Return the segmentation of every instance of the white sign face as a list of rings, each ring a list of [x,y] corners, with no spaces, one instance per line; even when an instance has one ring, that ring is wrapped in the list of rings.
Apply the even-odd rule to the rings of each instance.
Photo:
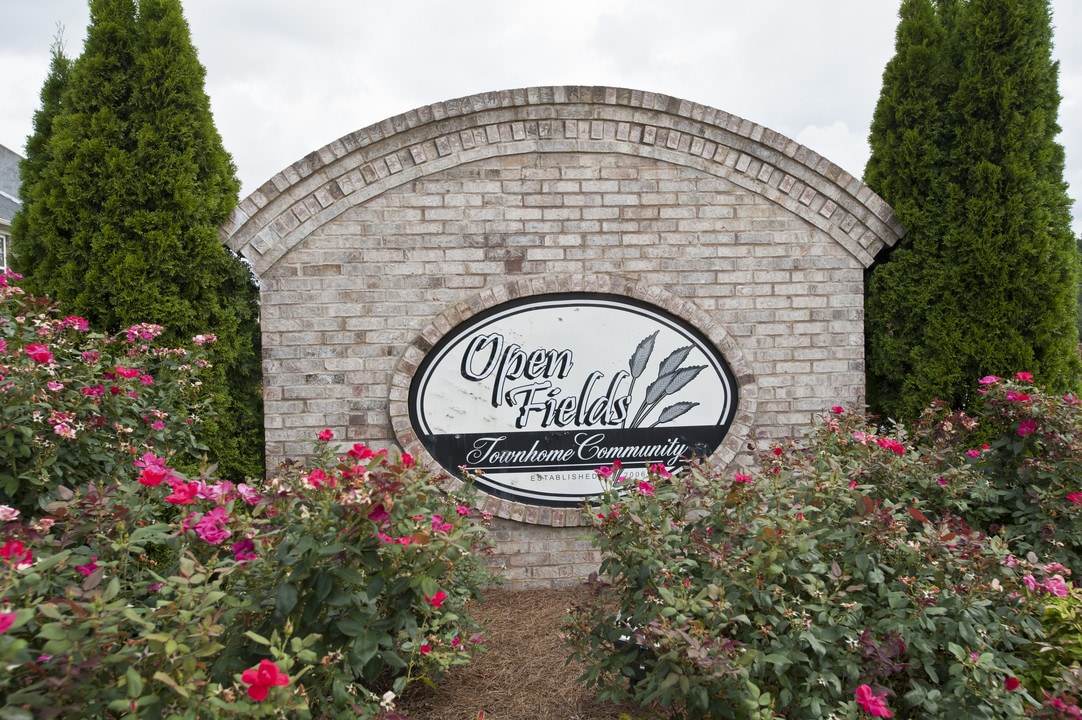
[[[411,384],[409,407],[412,425],[424,447],[447,470],[456,475],[462,467],[481,472],[477,485],[487,493],[528,504],[561,507],[578,506],[603,490],[595,469],[621,460],[625,477],[645,476],[647,464],[662,463],[671,472],[693,457],[709,455],[722,443],[737,406],[737,386],[725,359],[699,330],[664,310],[619,296],[581,293],[527,297],[489,309],[451,330],[423,360]]]

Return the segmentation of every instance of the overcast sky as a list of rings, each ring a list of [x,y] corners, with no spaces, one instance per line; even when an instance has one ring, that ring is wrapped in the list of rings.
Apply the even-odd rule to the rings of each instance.
[[[635,0],[547,0],[543,3],[508,0],[361,0],[184,0],[185,11],[199,55],[207,70],[206,86],[218,128],[238,168],[244,197],[292,162],[350,132],[422,105],[486,91],[542,85],[608,85],[653,91],[716,107],[777,131],[809,146],[859,178],[868,154],[867,135],[885,64],[892,55],[899,0],[672,0],[665,4]],[[88,19],[87,0],[0,0],[0,144],[22,154],[48,65],[50,45],[62,25],[67,55],[80,55]],[[1077,233],[1082,232],[1082,44],[1082,0],[1053,0],[1062,102],[1060,114]]]

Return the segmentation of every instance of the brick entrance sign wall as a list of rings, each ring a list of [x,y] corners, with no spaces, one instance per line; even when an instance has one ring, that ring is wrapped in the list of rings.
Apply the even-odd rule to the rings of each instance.
[[[835,404],[859,403],[863,393],[863,272],[881,248],[895,243],[903,231],[889,207],[861,182],[809,149],[754,123],[702,105],[649,92],[602,87],[543,87],[483,94],[425,106],[343,137],[282,171],[241,203],[221,231],[224,243],[250,260],[261,283],[268,463],[305,454],[318,430],[331,427],[343,441],[401,448],[432,464],[411,423],[408,405],[411,380],[429,352],[455,327],[510,300],[563,293],[598,293],[654,306],[699,330],[725,358],[739,387],[739,403],[724,441],[712,454],[716,463],[738,465],[747,446],[800,434],[814,415]],[[576,582],[598,566],[579,511],[483,495],[484,508],[496,515],[497,562],[512,586],[558,586]]]

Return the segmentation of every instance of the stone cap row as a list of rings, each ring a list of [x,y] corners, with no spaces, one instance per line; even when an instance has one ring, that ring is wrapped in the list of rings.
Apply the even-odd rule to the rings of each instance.
[[[492,92],[441,102],[410,111],[342,137],[289,166],[241,202],[220,229],[222,241],[251,260],[259,275],[300,240],[345,210],[411,180],[475,160],[525,152],[610,152],[648,157],[694,167],[760,193],[827,232],[867,267],[881,248],[895,243],[905,231],[889,206],[859,180],[810,149],[763,126],[710,107],[655,93],[607,87],[557,86]]]

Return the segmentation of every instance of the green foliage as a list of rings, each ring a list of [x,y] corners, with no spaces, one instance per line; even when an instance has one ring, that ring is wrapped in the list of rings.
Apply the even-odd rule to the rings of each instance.
[[[618,614],[598,607],[582,611],[570,631],[578,659],[588,665],[587,683],[600,683],[608,697],[678,706],[690,718],[856,717],[855,692],[860,685],[873,685],[897,717],[1019,717],[1023,698],[1006,690],[1002,682],[1021,664],[1013,650],[1039,634],[1039,625],[1009,593],[1019,581],[1002,563],[1002,545],[970,534],[960,537],[948,519],[916,523],[906,507],[852,488],[827,464],[801,482],[786,469],[762,489],[735,487],[699,468],[658,491],[653,503],[632,495],[617,501],[620,531],[603,531],[601,546],[609,555],[604,565],[620,598]],[[643,665],[643,679],[625,690],[620,677],[633,662]],[[621,636],[635,642],[618,650]]]
[[[91,337],[45,312],[22,314],[38,302],[23,297],[5,275],[2,359],[3,391],[18,411],[4,419],[14,446],[30,452],[8,452],[17,468],[66,467],[39,486],[21,486],[12,506],[0,504],[0,716],[7,718],[96,717],[196,718],[245,717],[393,718],[393,699],[414,681],[431,683],[451,667],[469,662],[482,638],[467,605],[491,579],[479,558],[486,532],[468,497],[449,495],[405,453],[394,461],[359,444],[340,456],[331,445],[332,432],[321,433],[309,464],[286,463],[272,480],[253,486],[215,478],[212,465],[184,473],[175,461],[183,457],[191,434],[168,432],[202,410],[199,351],[162,347],[146,323],[133,327],[133,339]],[[161,398],[173,398],[175,411],[164,428],[144,430],[141,417]],[[160,361],[153,386],[127,374]],[[49,418],[64,420],[65,433],[42,431]],[[83,358],[90,347],[101,353],[92,363]],[[115,368],[108,351],[125,359]],[[81,387],[100,388],[105,392],[84,394]],[[137,386],[139,398],[125,394]]]
[[[42,237],[50,220],[43,204],[30,201],[43,196],[44,190],[39,184],[42,174],[53,158],[50,143],[53,119],[60,110],[62,96],[67,84],[72,61],[64,55],[61,39],[57,38],[53,45],[49,72],[40,94],[42,106],[34,115],[32,135],[28,138],[25,150],[26,156],[20,163],[20,193],[22,207],[12,220],[11,246],[13,266],[35,266],[44,260],[45,253]]]
[[[983,377],[977,401],[973,402],[972,417],[963,412],[952,412],[939,402],[930,407],[914,430],[918,443],[948,447],[959,457],[966,457],[972,471],[951,497],[943,496],[939,502],[975,525],[1010,539],[1017,554],[1035,551],[1067,565],[1076,577],[1082,574],[1082,487],[1079,483],[1082,467],[1082,403],[1072,395],[1058,396],[1031,385],[1032,376],[1024,371],[1009,381],[993,376]]]
[[[871,404],[899,414],[903,399],[911,395],[922,397],[931,390],[913,386],[916,371],[926,360],[916,339],[923,335],[922,320],[941,294],[929,290],[941,285],[942,263],[928,260],[942,255],[941,234],[945,152],[941,146],[944,129],[942,98],[948,91],[952,74],[946,47],[947,34],[931,0],[905,0],[899,9],[900,20],[896,35],[896,53],[883,72],[883,86],[871,126],[872,153],[865,169],[865,182],[890,201],[908,231],[895,248],[866,273],[865,327],[868,394]]]
[[[56,307],[24,295],[17,285],[18,275],[9,272],[0,277],[0,445],[0,501],[31,513],[55,499],[57,487],[80,485],[98,480],[103,475],[127,477],[132,475],[131,457],[141,448],[158,445],[173,449],[175,462],[184,467],[195,467],[204,450],[195,437],[204,419],[212,415],[198,375],[206,364],[201,347],[194,351],[153,345],[162,328],[146,324],[138,324],[112,337],[90,332],[85,318],[58,315]]]
[[[447,496],[428,473],[415,470],[408,454],[391,464],[383,451],[377,453],[357,444],[341,459],[322,441],[317,444],[313,469],[292,468],[266,487],[278,496],[273,504],[276,514],[254,524],[268,527],[263,536],[273,538],[267,549],[272,576],[252,585],[246,606],[260,622],[252,624],[264,635],[285,623],[319,638],[312,646],[324,663],[310,670],[306,683],[323,714],[350,719],[358,702],[354,686],[399,693],[412,681],[439,678],[448,668],[468,662],[481,639],[480,629],[467,612],[466,601],[478,597],[480,584],[491,581],[476,552],[484,543],[484,530],[466,499]],[[225,653],[216,668],[235,672],[246,663],[231,657]],[[286,487],[305,488],[303,493],[284,494]]]
[[[1062,597],[1051,596],[1044,601],[1044,614],[1041,620],[1046,633],[1044,639],[1027,648],[1026,656],[1028,668],[1024,676],[1030,686],[1046,688],[1062,695],[1065,691],[1077,693],[1082,687],[1077,678],[1072,678],[1071,668],[1077,670],[1082,664],[1082,590],[1075,587],[1069,589],[1068,594]]]
[[[216,335],[218,342],[209,352],[212,366],[204,381],[217,400],[218,419],[207,424],[203,437],[224,473],[231,477],[263,476],[258,295],[245,265],[222,246],[216,230],[236,204],[239,185],[232,161],[222,146],[203,87],[205,72],[198,60],[178,0],[92,0],[90,25],[83,53],[71,65],[61,92],[52,90],[61,77],[56,56],[28,157],[37,168],[24,193],[17,233],[13,227],[14,261],[32,291],[49,295],[68,312],[86,317],[94,328],[112,333],[141,320],[165,326],[167,343],[181,342],[200,332]]]
[[[1028,367],[1053,390],[1062,391],[1075,387],[1080,369],[1076,321],[1079,272],[1078,250],[1070,227],[1069,202],[1063,177],[1063,149],[1057,142],[1058,68],[1051,58],[1052,30],[1047,0],[970,0],[932,4],[927,0],[911,0],[903,3],[895,58],[888,64],[870,138],[872,151],[865,180],[891,204],[910,232],[897,249],[867,274],[866,317],[869,399],[875,409],[896,418],[913,419],[933,397],[960,407],[972,399],[973,381],[984,375]]]
[[[1069,717],[1082,686],[1069,671],[1082,653],[1079,595],[1067,583],[1082,567],[1082,488],[1079,484],[1080,403],[1072,396],[1057,397],[1031,385],[1028,372],[1008,381],[988,376],[981,382],[977,416],[933,404],[914,428],[885,433],[862,416],[834,408],[803,444],[778,445],[761,458],[758,473],[725,478],[701,464],[671,479],[656,466],[648,482],[617,482],[591,512],[605,557],[597,600],[577,609],[567,629],[575,657],[589,668],[583,680],[601,688],[604,697],[675,707],[686,717],[747,718],[857,717],[861,712],[857,689],[866,686],[899,718],[954,717],[980,718]]]

